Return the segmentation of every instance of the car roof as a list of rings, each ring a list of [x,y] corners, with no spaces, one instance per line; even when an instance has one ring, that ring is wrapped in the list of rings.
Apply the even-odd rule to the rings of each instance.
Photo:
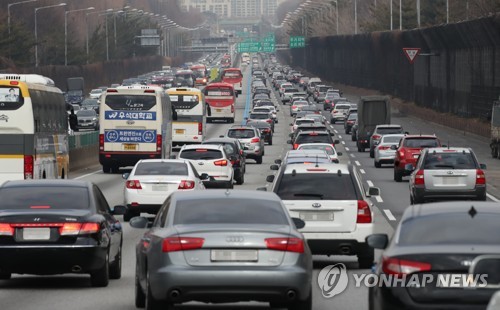
[[[136,165],[137,165],[140,163],[184,163],[186,164],[190,161],[183,159],[141,159],[143,160],[139,160]]]
[[[426,148],[426,151],[430,153],[430,152],[443,153],[455,153],[459,152],[472,153],[472,151],[470,148],[462,147],[435,147],[431,148]]]
[[[87,181],[66,179],[62,180],[52,179],[41,179],[37,180],[19,180],[7,181],[1,185],[2,188],[17,187],[79,187],[86,188],[91,187],[92,183]]]
[[[437,136],[433,135],[405,135],[403,139],[410,139],[419,138],[423,138],[430,139],[428,138],[437,139]]]
[[[211,138],[203,141],[202,144],[209,143],[230,143],[237,144],[238,140],[234,138]]]
[[[314,133],[318,135],[330,135],[330,133],[326,131],[301,131],[296,135],[310,135]]]
[[[186,200],[196,200],[217,199],[231,198],[256,200],[264,200],[280,202],[281,204],[281,200],[274,192],[269,192],[250,190],[221,190],[213,189],[215,190],[197,191],[196,195],[193,195],[192,192],[186,191],[185,192],[179,191],[174,192],[171,196],[173,200],[181,201]]]
[[[388,128],[402,128],[402,126],[397,124],[379,124],[381,125],[377,125],[376,128],[383,128],[381,127]]]
[[[312,156],[314,157],[318,155],[326,155],[327,158],[328,156],[328,154],[323,150],[311,149],[313,150],[306,150],[303,149],[299,150],[289,150],[285,156],[286,157],[307,157]]]
[[[283,174],[288,174],[296,173],[332,173],[339,174],[339,170],[341,174],[350,174],[350,166],[345,164],[324,163],[320,163],[314,166],[308,165],[291,165],[286,167]]]
[[[197,144],[193,144],[191,145],[186,145],[182,146],[181,151],[184,150],[203,149],[218,150],[222,149],[222,146],[220,145],[202,144],[204,145]]]
[[[246,129],[255,130],[255,128],[251,126],[243,125],[234,125],[227,130],[239,130]]]
[[[404,134],[386,134],[388,135],[384,135],[383,134],[382,139],[393,137],[402,137],[400,138],[404,137]]]
[[[411,205],[405,210],[402,221],[408,219],[426,216],[443,215],[453,213],[469,213],[473,207],[477,213],[491,213],[500,214],[500,203],[496,202],[482,201],[449,201],[447,202],[439,202]]]
[[[254,111],[250,112],[250,114],[264,115],[268,115],[269,117],[269,113],[267,112],[252,112]]]

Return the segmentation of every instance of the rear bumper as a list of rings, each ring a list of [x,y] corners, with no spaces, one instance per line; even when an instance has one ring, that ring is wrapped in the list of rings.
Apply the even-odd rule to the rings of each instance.
[[[134,205],[128,204],[126,205],[129,212],[138,213],[140,213],[157,214],[163,203],[163,202],[159,204],[142,204]]]
[[[415,196],[425,199],[473,199],[482,200],[486,199],[486,186],[477,186],[471,190],[431,190],[423,188],[414,188]]]
[[[161,153],[138,153],[116,152],[99,152],[99,163],[104,166],[109,166],[118,165],[119,167],[130,166],[134,166],[139,160],[144,159],[157,159],[161,158]]]
[[[352,232],[338,233],[340,232],[302,232],[308,243],[312,253],[315,254],[332,254],[353,255],[357,254],[359,250],[365,246],[365,238],[374,233],[374,223],[370,224],[358,224],[356,230]],[[346,254],[345,247],[349,247],[350,252]],[[306,226],[307,228],[307,221]]]
[[[214,181],[203,181],[204,186],[207,188],[230,188],[233,182],[232,180],[216,180]]]

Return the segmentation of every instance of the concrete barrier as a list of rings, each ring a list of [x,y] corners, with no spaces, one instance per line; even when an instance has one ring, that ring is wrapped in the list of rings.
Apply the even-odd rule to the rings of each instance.
[[[69,136],[69,145],[70,153],[69,151],[70,159],[70,171],[73,171],[95,165],[99,163],[98,155],[99,153],[98,143],[99,131],[92,131]]]

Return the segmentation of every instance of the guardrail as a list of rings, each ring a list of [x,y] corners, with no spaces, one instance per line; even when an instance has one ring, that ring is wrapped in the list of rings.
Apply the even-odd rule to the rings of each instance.
[[[97,131],[94,131],[90,132],[86,132],[74,135],[70,135],[69,138],[69,146],[70,150],[86,147],[93,146],[97,147],[98,143],[99,136],[99,132]]]

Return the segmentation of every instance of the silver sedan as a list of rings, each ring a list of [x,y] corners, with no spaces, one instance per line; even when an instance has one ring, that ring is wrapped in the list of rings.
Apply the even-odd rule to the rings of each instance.
[[[136,306],[151,309],[173,309],[173,305],[191,301],[216,302],[258,301],[271,303],[271,307],[306,310],[312,309],[312,256],[302,234],[297,229],[306,225],[301,219],[291,219],[279,197],[273,193],[236,190],[201,191],[197,194],[178,192],[172,194],[165,202],[152,225],[148,225],[148,219],[141,217],[132,218],[131,227],[139,228],[152,227],[144,235],[136,249],[137,260],[136,273]]]
[[[375,167],[380,168],[382,164],[393,164],[395,158],[397,146],[398,146],[401,139],[405,135],[401,134],[391,134],[387,135],[383,135],[381,139],[379,144],[374,147],[374,163]]]

